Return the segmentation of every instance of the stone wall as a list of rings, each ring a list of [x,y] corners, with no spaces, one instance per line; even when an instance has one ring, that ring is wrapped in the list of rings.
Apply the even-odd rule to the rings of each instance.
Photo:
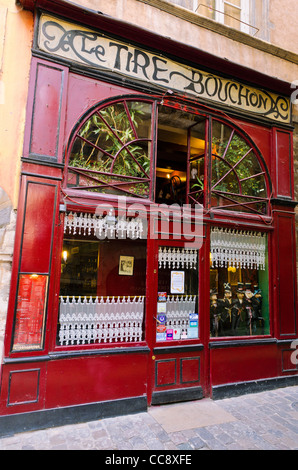
[[[6,193],[0,187],[0,365],[2,362],[3,349],[7,312],[11,276],[12,260],[14,245],[16,218],[16,212],[13,210],[11,202]]]

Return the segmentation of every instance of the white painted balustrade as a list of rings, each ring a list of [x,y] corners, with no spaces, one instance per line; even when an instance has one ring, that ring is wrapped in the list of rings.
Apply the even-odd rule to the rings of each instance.
[[[59,341],[60,345],[72,345],[96,343],[129,342],[140,341],[142,338],[142,327],[144,312],[144,296],[140,297],[108,297],[104,299],[103,297],[89,298],[85,297],[71,298],[69,296],[60,298],[60,306],[59,321],[60,325],[59,334]]]

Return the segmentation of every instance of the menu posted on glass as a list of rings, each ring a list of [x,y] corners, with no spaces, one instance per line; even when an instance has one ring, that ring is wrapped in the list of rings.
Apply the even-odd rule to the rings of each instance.
[[[184,292],[185,276],[185,272],[183,271],[171,271],[171,292],[172,294],[176,293],[179,294],[183,294]]]

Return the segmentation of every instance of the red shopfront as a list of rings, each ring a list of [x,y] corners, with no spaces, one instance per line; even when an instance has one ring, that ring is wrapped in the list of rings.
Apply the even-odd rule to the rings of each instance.
[[[12,279],[1,380],[0,421],[6,429],[27,429],[145,410],[149,405],[202,398],[207,395],[215,398],[277,386],[297,384],[297,365],[293,364],[291,344],[297,336],[292,131],[286,108],[290,99],[278,94],[279,88],[266,93],[241,82],[223,81],[208,72],[204,81],[209,100],[194,97],[195,81],[188,81],[182,90],[156,87],[170,78],[166,73],[167,61],[149,53],[144,45],[134,49],[113,38],[106,23],[109,44],[115,51],[113,73],[106,68],[89,67],[76,56],[64,56],[63,40],[77,47],[72,31],[79,33],[86,52],[89,42],[103,37],[92,30],[46,13],[38,15],[32,62]],[[237,109],[215,100],[215,95],[229,97],[235,105],[235,90],[242,100]],[[108,61],[106,43],[89,49],[98,59]],[[146,83],[133,73],[149,73],[149,61],[154,64],[153,73],[155,80]],[[171,76],[185,76],[187,70],[172,62]],[[266,107],[270,99],[276,99],[271,115]],[[122,65],[132,73],[125,78],[120,74]]]

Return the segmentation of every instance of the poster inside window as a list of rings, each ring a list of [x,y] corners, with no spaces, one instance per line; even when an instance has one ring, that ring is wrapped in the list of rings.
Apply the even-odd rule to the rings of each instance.
[[[39,274],[31,273],[33,274],[20,274],[19,277],[18,292],[15,323],[12,351],[34,350],[42,349],[44,334],[46,303],[48,283],[48,276]]]

